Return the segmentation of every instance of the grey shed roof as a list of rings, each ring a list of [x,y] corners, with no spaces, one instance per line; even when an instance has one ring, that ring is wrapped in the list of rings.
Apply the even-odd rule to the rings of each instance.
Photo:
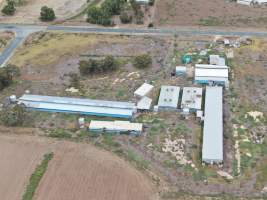
[[[177,108],[178,104],[180,89],[180,87],[172,86],[162,86],[161,89],[158,104],[159,107],[173,108]]]
[[[206,87],[205,111],[204,123],[203,136],[202,157],[202,161],[208,163],[221,163],[223,160],[223,88],[221,87]]]
[[[183,90],[182,100],[181,104],[181,108],[186,108],[200,110],[202,105],[202,88],[192,87],[184,87]]]

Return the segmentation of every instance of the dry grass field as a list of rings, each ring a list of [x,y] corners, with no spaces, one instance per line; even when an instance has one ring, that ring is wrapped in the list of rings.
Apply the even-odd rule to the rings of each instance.
[[[81,10],[86,3],[88,1],[84,0],[74,0],[76,1],[70,0],[24,0],[22,5],[17,7],[17,9],[15,15],[10,17],[6,16],[0,16],[0,22],[21,23],[31,23],[40,21],[38,19],[40,15],[40,11],[41,7],[45,5],[54,9],[56,15],[58,20],[64,19],[73,15],[74,15]],[[4,0],[0,0],[0,6],[2,1]],[[3,6],[4,2],[2,2]]]
[[[102,200],[106,199],[115,200],[135,200],[133,199],[143,200],[156,199],[152,196],[155,192],[150,181],[134,168],[124,161],[117,157],[107,152],[98,149],[88,144],[80,144],[69,142],[57,141],[35,136],[27,136],[22,134],[24,130],[12,129],[12,132],[18,132],[23,135],[4,134],[0,134],[0,157],[1,161],[0,170],[0,192],[1,200],[20,199],[22,196],[31,174],[37,165],[41,160],[43,155],[48,152],[54,152],[55,157],[50,162],[46,173],[41,181],[34,198],[38,200],[46,199],[53,200],[70,200],[74,199],[79,200],[87,199]],[[8,131],[1,127],[0,131]]]
[[[188,1],[180,0],[160,0],[156,2],[156,6],[155,17],[154,21],[157,26],[176,26],[174,25],[189,26],[201,25],[212,26],[221,26],[244,27],[255,27],[262,28],[267,27],[267,7],[256,8],[247,6],[239,5],[234,2],[230,2],[225,0],[211,0],[213,1],[201,0]]]

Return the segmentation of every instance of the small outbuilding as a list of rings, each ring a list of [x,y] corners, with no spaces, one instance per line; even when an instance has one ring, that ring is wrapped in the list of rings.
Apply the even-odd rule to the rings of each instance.
[[[187,72],[187,68],[184,66],[176,66],[176,68],[175,72],[176,76],[185,76]]]
[[[209,57],[209,61],[211,65],[214,65],[225,66],[225,58],[221,57],[218,55],[210,55]]]
[[[154,86],[147,83],[145,83],[137,89],[134,93],[134,96],[141,98],[147,95],[151,92],[154,87]]]
[[[146,97],[141,98],[137,103],[137,110],[145,111],[148,110],[146,111],[150,110],[152,102],[152,99],[148,97],[144,96]]]
[[[183,90],[181,106],[181,109],[187,108],[192,112],[196,112],[197,110],[201,110],[202,104],[202,88],[192,87],[184,87]]]
[[[178,105],[180,91],[180,87],[172,86],[162,86],[161,89],[158,104],[158,109],[177,109]]]

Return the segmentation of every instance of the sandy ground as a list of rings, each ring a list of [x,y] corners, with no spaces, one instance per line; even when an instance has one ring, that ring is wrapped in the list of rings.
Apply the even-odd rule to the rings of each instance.
[[[45,5],[54,9],[57,19],[60,20],[71,16],[75,14],[85,5],[87,1],[85,0],[74,0],[76,1],[70,0],[26,0],[26,4],[18,7],[14,16],[9,17],[1,15],[0,18],[0,22],[27,23],[38,22],[39,20],[38,19],[40,15],[40,11],[41,7]],[[1,0],[0,0],[0,6],[1,4]]]
[[[228,26],[241,27],[254,26],[262,28],[266,27],[267,13],[267,7],[256,8],[242,5],[239,5],[234,2],[228,2],[225,0],[211,0],[213,1],[202,0],[187,1],[181,0],[157,0],[156,3],[156,9],[154,19],[155,24],[159,26],[168,26],[179,25],[190,26],[199,25],[200,20],[209,18],[211,16],[221,21],[221,22],[216,25],[221,26]]]
[[[46,152],[54,151],[55,156],[49,164],[48,170],[41,181],[34,199],[40,200],[45,199],[54,200],[69,200],[74,199],[79,200],[86,199],[103,200],[107,199],[114,200],[132,200],[130,199],[147,200],[152,198],[153,191],[152,186],[148,180],[138,171],[119,158],[107,152],[98,149],[88,144],[80,144],[69,142],[57,141],[35,136],[0,134],[0,158],[1,162],[0,169],[0,192],[1,200],[20,199],[22,196],[31,174]],[[0,132],[7,131],[1,127]]]

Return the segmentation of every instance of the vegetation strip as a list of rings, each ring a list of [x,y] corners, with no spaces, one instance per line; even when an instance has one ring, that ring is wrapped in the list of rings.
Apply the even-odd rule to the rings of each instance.
[[[49,154],[45,154],[42,162],[37,167],[32,175],[31,175],[29,183],[27,186],[26,190],[23,196],[23,200],[32,200],[34,195],[35,191],[37,188],[42,177],[46,171],[46,170],[48,166],[49,161],[53,158],[54,154],[52,153],[47,153]]]

